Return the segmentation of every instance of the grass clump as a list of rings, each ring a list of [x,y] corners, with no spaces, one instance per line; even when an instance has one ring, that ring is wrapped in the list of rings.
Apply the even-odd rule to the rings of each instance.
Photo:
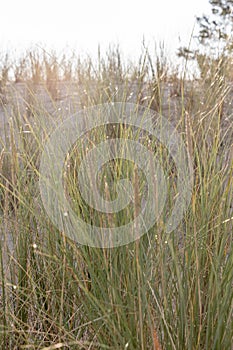
[[[232,144],[232,121],[228,106],[233,102],[227,63],[212,62],[211,73],[203,60],[201,79],[184,79],[163,60],[163,55],[155,57],[145,50],[138,63],[123,63],[119,48],[110,50],[106,56],[99,55],[97,63],[88,58],[82,59],[74,55],[60,58],[54,53],[49,55],[31,51],[9,69],[16,81],[6,80],[6,61],[1,65],[4,88],[1,92],[0,168],[1,172],[0,203],[0,222],[1,234],[0,257],[0,304],[0,343],[2,349],[53,349],[57,348],[78,349],[189,349],[230,349],[232,345],[232,289],[233,285],[232,226],[233,169]],[[45,143],[53,129],[65,119],[67,113],[99,104],[118,101],[147,106],[164,115],[180,132],[192,159],[194,170],[194,186],[190,205],[177,229],[170,234],[166,233],[163,224],[176,196],[176,170],[168,153],[159,142],[150,135],[143,135],[126,125],[96,128],[76,143],[66,159],[63,177],[65,189],[76,213],[83,221],[109,227],[123,225],[136,217],[141,205],[130,204],[126,209],[114,214],[102,214],[88,207],[77,188],[77,170],[81,160],[93,146],[110,138],[136,139],[155,152],[167,168],[168,190],[166,205],[157,223],[139,240],[114,249],[104,249],[81,246],[68,238],[52,224],[43,207],[38,186],[40,157]],[[124,177],[132,180],[135,198],[140,202],[147,189],[142,171],[131,162],[117,159],[108,164],[102,170],[99,190],[107,200],[116,198],[115,182]]]

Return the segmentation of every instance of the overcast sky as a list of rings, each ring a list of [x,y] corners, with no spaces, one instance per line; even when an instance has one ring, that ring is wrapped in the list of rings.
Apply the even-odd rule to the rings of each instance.
[[[66,46],[73,47],[92,54],[97,51],[98,43],[104,49],[111,43],[119,43],[121,49],[127,55],[133,55],[140,51],[143,35],[149,45],[155,40],[164,42],[169,52],[173,53],[180,44],[179,36],[184,44],[188,44],[195,22],[195,15],[200,15],[207,12],[209,8],[208,0],[139,0],[119,0],[115,1],[109,0],[59,0],[42,0],[38,1],[26,0],[5,0],[1,3],[0,22],[0,45],[3,50],[14,48],[19,50],[39,42],[47,47],[51,47],[60,49]]]

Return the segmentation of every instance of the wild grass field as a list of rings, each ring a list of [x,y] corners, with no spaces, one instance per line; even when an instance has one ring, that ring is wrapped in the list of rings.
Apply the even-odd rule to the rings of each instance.
[[[233,239],[233,137],[232,118],[233,88],[232,63],[230,58],[222,57],[211,59],[203,54],[198,56],[199,74],[187,75],[187,62],[181,62],[183,69],[172,65],[162,51],[151,53],[145,49],[138,62],[125,62],[118,47],[103,54],[99,52],[97,60],[71,55],[60,56],[36,48],[17,58],[3,54],[0,63],[0,192],[0,348],[4,350],[23,349],[82,349],[225,350],[233,349]],[[53,224],[44,209],[39,190],[40,159],[45,143],[54,129],[69,116],[78,111],[101,104],[114,102],[129,102],[149,108],[167,118],[181,136],[192,160],[194,179],[191,201],[178,227],[172,233],[166,233],[164,224],[177,196],[176,169],[165,147],[151,135],[142,135],[126,125],[116,125],[94,129],[74,145],[64,166],[63,182],[75,213],[84,221],[101,227],[121,226],[134,219],[141,207],[141,201],[146,189],[145,178],[131,161],[117,159],[101,169],[100,191],[107,201],[116,197],[115,182],[123,178],[132,179],[134,203],[115,214],[105,214],[88,207],[77,188],[77,169],[80,162],[94,145],[109,138],[135,139],[157,154],[165,170],[168,188],[165,206],[156,224],[140,239],[123,246],[107,249],[80,245],[68,237]]]

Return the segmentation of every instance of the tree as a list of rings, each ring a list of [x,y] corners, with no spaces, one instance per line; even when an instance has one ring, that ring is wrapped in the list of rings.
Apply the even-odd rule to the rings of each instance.
[[[192,60],[197,58],[197,55],[204,54],[206,55],[206,52],[213,57],[220,56],[222,55],[226,56],[233,51],[233,0],[209,0],[210,6],[211,6],[209,15],[205,14],[200,17],[196,18],[199,26],[199,30],[197,34],[194,38],[196,38],[198,42],[198,46],[195,50],[188,47],[182,47],[178,48],[178,57],[183,57],[188,60]],[[201,46],[204,50],[206,47],[209,51],[201,50]]]
[[[200,44],[207,45],[214,48],[217,45],[221,49],[225,51],[231,52],[233,49],[233,0],[209,0],[211,7],[212,15],[205,15],[196,18],[200,28],[198,36],[198,40]]]

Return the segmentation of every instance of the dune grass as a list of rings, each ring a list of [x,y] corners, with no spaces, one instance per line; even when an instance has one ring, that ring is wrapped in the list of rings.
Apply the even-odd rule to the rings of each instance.
[[[232,103],[227,64],[212,62],[211,73],[202,61],[202,79],[187,80],[171,68],[162,55],[152,56],[145,50],[138,63],[124,64],[119,49],[109,51],[105,57],[100,54],[96,65],[90,58],[82,60],[74,56],[69,58],[29,52],[19,62],[8,64],[16,82],[10,82],[13,96],[9,96],[7,78],[7,60],[3,61],[4,75],[1,87],[1,109],[8,121],[0,140],[0,171],[1,175],[0,200],[0,224],[1,234],[0,257],[0,345],[2,349],[117,349],[191,350],[198,349],[228,350],[232,348],[233,333],[232,324],[233,293],[232,206],[233,189],[232,118],[224,109],[227,102]],[[40,156],[45,142],[53,128],[53,117],[47,105],[38,94],[38,87],[43,86],[59,123],[63,117],[57,103],[59,99],[59,86],[65,82],[72,85],[69,108],[85,108],[98,104],[117,101],[130,101],[147,106],[165,115],[179,130],[190,154],[194,170],[194,185],[191,202],[179,226],[174,232],[166,234],[163,223],[173,205],[176,192],[175,170],[169,155],[153,137],[143,137],[142,143],[158,153],[166,170],[169,190],[167,196],[166,207],[157,223],[139,240],[118,248],[104,249],[81,246],[69,239],[52,224],[43,207],[38,186]],[[94,144],[111,137],[134,138],[136,133],[129,127],[116,127],[111,129],[97,128],[76,144],[70,155],[64,174],[65,187],[76,212],[82,220],[100,225],[120,226],[134,218],[138,209],[134,202],[127,208],[113,215],[100,214],[86,205],[77,189],[77,168],[81,159]],[[116,194],[110,185],[124,176],[133,179],[134,197],[140,200],[145,190],[145,179],[132,162],[118,159],[103,170],[104,180],[99,187],[106,199],[113,199]],[[18,82],[24,85],[26,94],[14,94]],[[174,110],[174,100],[178,102],[178,112]],[[170,94],[166,97],[166,86],[170,86]]]

